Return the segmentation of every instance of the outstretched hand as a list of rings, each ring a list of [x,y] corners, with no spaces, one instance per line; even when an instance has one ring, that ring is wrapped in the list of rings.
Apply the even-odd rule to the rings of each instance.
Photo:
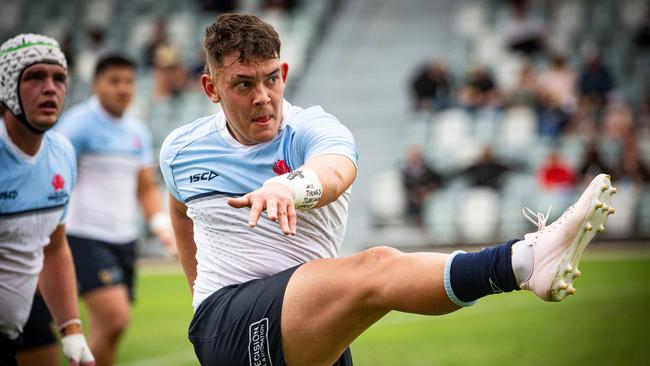
[[[269,182],[260,188],[241,197],[228,199],[228,204],[235,208],[239,208],[250,207],[249,226],[254,227],[256,226],[263,211],[266,210],[269,219],[278,222],[282,231],[286,235],[296,235],[297,215],[292,192],[285,185]]]

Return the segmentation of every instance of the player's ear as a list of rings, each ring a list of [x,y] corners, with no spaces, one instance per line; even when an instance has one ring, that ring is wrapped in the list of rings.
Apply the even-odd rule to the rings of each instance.
[[[280,69],[283,82],[286,83],[287,78],[288,74],[288,65],[287,63],[283,63],[280,65]]]
[[[213,79],[211,75],[207,74],[202,74],[201,77],[201,84],[204,91],[209,98],[213,103],[220,103],[220,97],[217,92],[215,80]]]

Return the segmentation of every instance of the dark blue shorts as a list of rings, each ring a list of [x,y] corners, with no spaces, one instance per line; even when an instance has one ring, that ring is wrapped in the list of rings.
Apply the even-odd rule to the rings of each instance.
[[[22,340],[22,345],[18,345],[18,351],[27,350],[38,347],[55,344],[58,342],[55,334],[56,330],[56,326],[44,300],[40,294],[35,294],[33,303],[28,320],[23,329]]]
[[[123,284],[127,286],[130,300],[134,302],[134,280],[136,253],[136,245],[135,241],[123,244],[114,244],[96,240],[68,235],[68,240],[74,262],[78,285],[79,294],[83,295],[88,292],[103,287],[118,284]]]
[[[17,362],[15,357],[17,346],[18,348],[18,341],[9,339],[6,335],[0,333],[0,366],[17,366]]]
[[[222,288],[211,295],[202,302],[196,311],[190,325],[189,336],[201,365],[220,366],[285,366],[281,338],[281,312],[285,290],[291,276],[299,266],[296,266],[272,276]],[[334,366],[352,366],[352,361],[349,347]]]

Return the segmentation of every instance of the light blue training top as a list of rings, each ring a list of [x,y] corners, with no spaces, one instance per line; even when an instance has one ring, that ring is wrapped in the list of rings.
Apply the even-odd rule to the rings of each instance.
[[[194,240],[197,247],[197,276],[194,286],[193,304],[195,308],[208,296],[221,287],[275,274],[287,268],[319,258],[329,258],[338,256],[346,227],[350,194],[349,190],[332,203],[316,209],[298,210],[297,236],[286,236],[280,231],[278,223],[271,221],[263,214],[255,228],[247,227],[250,209],[235,209],[226,204],[229,197],[242,195],[260,188],[267,179],[298,169],[312,157],[324,154],[344,155],[356,165],[358,157],[353,136],[346,127],[320,107],[303,108],[292,106],[284,100],[282,123],[278,135],[271,141],[250,146],[246,146],[235,140],[229,132],[223,111],[178,128],[167,137],[161,149],[160,164],[167,187],[176,199],[188,206],[187,214],[194,222]]]
[[[27,155],[14,144],[7,133],[4,120],[0,119],[0,332],[13,339],[18,336],[27,320],[36,288],[38,277],[43,265],[43,248],[49,244],[51,235],[65,220],[70,195],[76,179],[76,163],[74,150],[70,143],[58,133],[51,131],[45,133],[39,150],[34,156]]]
[[[118,118],[108,113],[96,97],[92,97],[87,101],[76,105],[63,114],[54,129],[67,137],[73,144],[77,153],[79,174],[75,191],[71,198],[69,218],[67,224],[67,232],[74,235],[116,244],[123,244],[136,240],[139,235],[137,190],[139,173],[144,168],[152,168],[152,139],[144,123],[127,114]]]

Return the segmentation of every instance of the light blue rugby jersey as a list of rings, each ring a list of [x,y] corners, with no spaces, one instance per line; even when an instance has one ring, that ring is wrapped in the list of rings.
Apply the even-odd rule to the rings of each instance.
[[[298,231],[296,237],[283,235],[278,225],[263,215],[255,228],[247,227],[249,209],[236,209],[227,205],[227,198],[245,194],[259,188],[269,178],[298,168],[313,156],[324,154],[338,154],[348,158],[356,165],[358,158],[354,139],[350,131],[333,116],[324,112],[321,107],[302,108],[292,106],[284,100],[282,125],[279,135],[269,142],[248,146],[240,144],[229,133],[223,111],[178,128],[167,137],[161,149],[160,164],[169,191],[189,208],[187,213],[194,223],[194,240],[197,246],[197,278],[194,284],[193,304],[195,308],[208,296],[223,286],[269,276],[291,267],[314,259],[337,257],[345,232],[350,194],[349,190],[333,202],[321,208],[298,211]]]
[[[78,161],[78,176],[77,185],[71,199],[67,230],[69,234],[117,244],[127,243],[137,239],[139,235],[137,197],[138,176],[141,169],[151,167],[153,163],[151,136],[144,123],[125,113],[121,118],[112,117],[101,105],[96,97],[92,97],[87,101],[76,105],[63,114],[54,129],[68,138],[75,147]]]
[[[74,149],[64,137],[53,131],[45,132],[40,149],[36,155],[30,156],[21,151],[10,139],[7,133],[4,121],[0,118],[0,332],[12,338],[16,337],[27,319],[43,262],[43,247],[49,244],[50,236],[65,220],[68,201],[76,179],[76,163]]]
[[[236,141],[227,131],[225,124],[219,125],[216,121],[224,112],[205,117],[175,130],[168,136],[163,144],[160,155],[160,166],[169,191],[180,201],[186,203],[194,199],[220,193],[237,196],[245,194],[259,188],[268,179],[285,172],[291,171],[303,165],[309,158],[321,154],[338,154],[348,157],[356,166],[358,158],[354,139],[350,131],[333,116],[327,113],[319,106],[304,109],[292,106],[285,100],[283,108],[283,121],[281,133],[272,141],[252,146],[245,146]],[[289,171],[281,170],[284,163]]]

